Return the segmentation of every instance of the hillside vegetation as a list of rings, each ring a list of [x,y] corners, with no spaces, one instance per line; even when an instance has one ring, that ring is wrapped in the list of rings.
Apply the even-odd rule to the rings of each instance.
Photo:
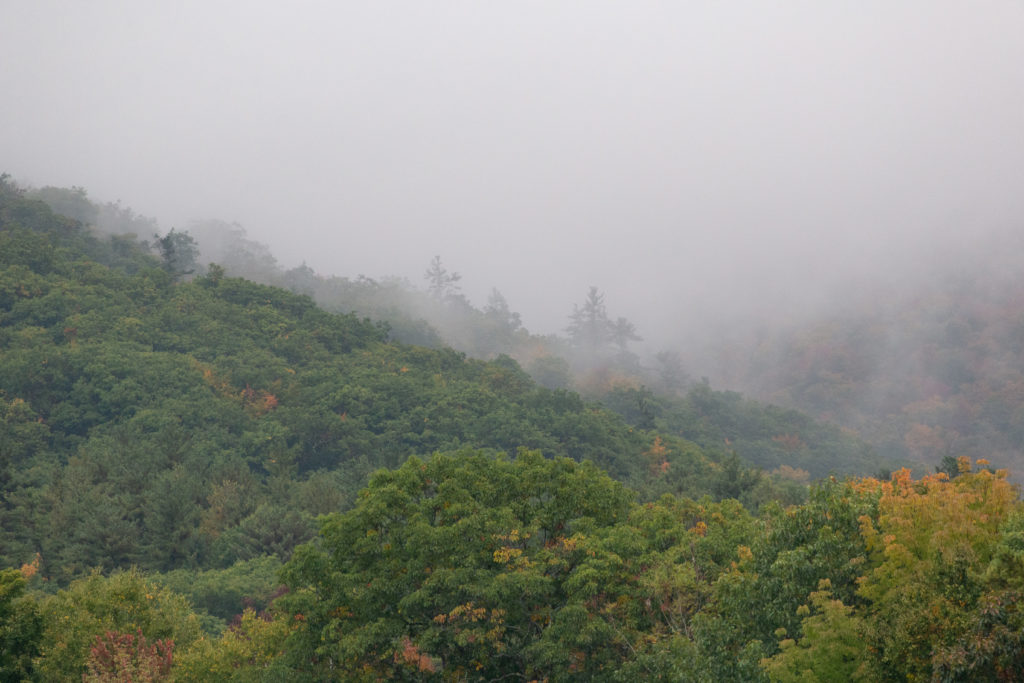
[[[204,264],[189,233],[131,235],[153,224],[116,205],[95,206],[78,190],[23,191],[4,178],[0,188],[0,567],[0,680],[496,680],[868,680],[934,676],[947,680],[1020,677],[1024,619],[1020,614],[1022,509],[1004,473],[961,457],[949,471],[914,480],[908,470],[873,479],[882,462],[861,440],[790,409],[775,408],[702,384],[646,388],[624,344],[617,349],[600,325],[586,352],[564,362],[591,394],[540,385],[512,357],[489,350],[485,361],[448,348],[407,345],[369,311],[328,312],[307,295],[229,275],[222,265]],[[577,320],[604,323],[594,290]]]
[[[744,387],[760,399],[794,408],[853,430],[889,459],[917,463],[953,462],[956,457],[986,458],[1020,477],[1024,472],[1024,301],[1021,291],[1022,270],[1020,234],[988,238],[952,263],[935,263],[927,278],[913,279],[898,289],[884,288],[870,296],[854,297],[808,322],[779,329],[758,343],[743,341],[724,347],[717,377],[730,386]]]
[[[153,571],[220,568],[270,555],[286,559],[294,545],[313,536],[315,515],[350,507],[372,470],[399,466],[407,457],[468,447],[512,454],[521,448],[593,463],[649,498],[665,493],[699,496],[705,493],[741,498],[753,505],[775,498],[800,499],[798,483],[748,469],[751,463],[777,468],[782,450],[762,449],[743,440],[755,431],[741,424],[772,415],[774,423],[758,432],[771,445],[772,431],[814,434],[817,428],[805,418],[748,403],[741,411],[705,387],[697,392],[704,402],[696,414],[670,417],[661,427],[623,409],[617,415],[570,391],[540,387],[507,355],[485,363],[447,348],[431,349],[389,341],[386,327],[351,314],[327,313],[306,296],[228,276],[218,264],[196,271],[194,244],[187,234],[171,232],[150,244],[130,235],[103,235],[31,198],[5,182],[0,209],[0,437],[5,495],[2,560],[12,566],[40,555],[43,573],[62,583],[100,566],[105,571],[132,566]],[[851,472],[851,465],[834,461],[820,466]],[[731,437],[743,446],[738,452],[726,444]]]

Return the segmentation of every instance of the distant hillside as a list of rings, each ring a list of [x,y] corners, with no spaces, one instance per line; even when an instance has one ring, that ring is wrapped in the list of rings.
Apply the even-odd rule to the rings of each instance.
[[[986,459],[1021,476],[1024,472],[1024,288],[1024,249],[1019,235],[1005,235],[999,240],[978,245],[977,251],[962,254],[957,262],[934,267],[929,276],[908,285],[837,303],[837,310],[802,325],[720,349],[717,378],[731,386],[742,387],[758,398],[798,409],[852,429],[874,445],[884,457],[932,465],[957,456]]]
[[[807,481],[833,475],[858,475],[885,472],[895,467],[894,461],[880,456],[868,443],[836,425],[817,420],[796,410],[758,402],[731,391],[715,391],[706,384],[699,384],[681,396],[659,395],[644,388],[617,387],[602,397],[602,403],[634,424],[642,425],[659,433],[681,436],[693,441],[709,453],[735,453],[746,462],[796,481]]]

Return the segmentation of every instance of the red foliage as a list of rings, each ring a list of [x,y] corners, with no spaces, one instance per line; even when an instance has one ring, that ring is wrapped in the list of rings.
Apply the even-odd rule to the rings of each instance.
[[[173,641],[167,639],[149,643],[139,628],[135,634],[121,633],[108,631],[102,636],[97,635],[87,663],[87,673],[83,675],[83,681],[94,681],[106,683],[153,683],[170,679],[170,670],[172,665]]]

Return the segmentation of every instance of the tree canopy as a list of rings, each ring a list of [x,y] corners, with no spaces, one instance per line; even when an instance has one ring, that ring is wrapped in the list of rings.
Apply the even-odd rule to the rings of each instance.
[[[1017,680],[1024,677],[1024,512],[1015,486],[986,460],[944,454],[924,477],[898,467],[891,476],[866,476],[891,465],[840,428],[700,384],[684,390],[676,358],[664,356],[663,387],[612,381],[613,371],[589,379],[595,401],[564,387],[574,379],[556,356],[538,354],[553,389],[537,383],[510,354],[476,360],[459,351],[398,343],[384,326],[353,314],[328,312],[307,295],[233,276],[222,266],[178,261],[190,248],[187,233],[168,232],[173,254],[130,235],[105,235],[82,221],[101,221],[83,192],[47,190],[40,198],[67,205],[68,217],[0,177],[0,566],[0,679],[5,680],[575,680]],[[495,292],[478,339],[513,339],[525,333],[503,298]],[[604,327],[605,352],[623,348],[637,330],[622,318]],[[592,289],[579,321],[608,321],[599,290]],[[450,298],[437,306],[474,316],[465,302]],[[130,211],[107,207],[130,225],[142,225]],[[300,270],[294,280],[314,287],[318,279]]]

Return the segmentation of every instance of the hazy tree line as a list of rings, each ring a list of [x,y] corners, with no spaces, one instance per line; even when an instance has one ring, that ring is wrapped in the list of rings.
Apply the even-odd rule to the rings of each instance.
[[[112,234],[133,234],[153,241],[166,266],[180,276],[202,273],[206,263],[217,263],[227,274],[282,287],[311,296],[330,311],[353,312],[386,323],[391,340],[438,348],[446,345],[475,357],[489,359],[505,353],[520,362],[534,378],[550,388],[575,388],[595,397],[617,383],[657,385],[659,391],[682,392],[691,384],[677,353],[661,351],[643,365],[630,348],[631,342],[643,340],[633,324],[623,317],[609,319],[604,307],[603,294],[594,286],[586,293],[584,302],[567,311],[566,336],[531,334],[501,292],[493,288],[483,308],[476,308],[461,292],[459,273],[448,269],[438,254],[431,259],[423,277],[424,289],[400,277],[379,278],[318,275],[306,265],[283,270],[267,247],[248,238],[242,226],[215,220],[196,221],[184,232],[173,229],[161,237],[153,220],[138,216],[118,204],[94,205],[81,187],[70,190],[49,187],[31,191],[29,195],[47,202],[55,211]]]

